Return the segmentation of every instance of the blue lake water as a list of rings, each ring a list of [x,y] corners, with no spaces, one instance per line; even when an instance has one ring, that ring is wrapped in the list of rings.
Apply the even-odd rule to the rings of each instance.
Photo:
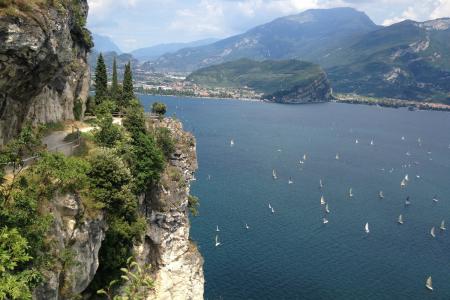
[[[200,216],[193,219],[191,233],[205,259],[205,299],[450,299],[450,113],[420,112],[334,103],[298,106],[226,100],[204,100],[184,98],[140,96],[146,108],[157,98],[168,105],[169,115],[175,114],[197,138],[199,169],[191,191],[201,199]],[[330,205],[329,224],[321,224],[324,213],[319,201],[322,194]],[[220,226],[221,247],[214,246],[216,224]],[[435,291],[429,292],[425,287],[425,280],[431,274]],[[400,183],[406,174],[410,176],[408,186],[401,190]],[[447,221],[449,230],[442,232],[438,229],[442,219]],[[308,158],[302,167],[298,162],[306,152]],[[404,225],[396,224],[399,214],[404,215]],[[363,232],[366,221],[370,224],[370,235]],[[431,227],[436,225],[436,239],[430,236]],[[405,208],[404,203],[409,194],[412,205]],[[277,170],[278,180],[272,179],[272,168]],[[383,190],[386,199],[379,200],[378,191]],[[354,198],[348,198],[349,187],[353,188]],[[436,194],[440,200],[437,204],[431,200]],[[318,189],[320,178],[324,184],[323,190]],[[273,215],[268,208],[269,203],[275,208]],[[287,184],[290,176],[295,184]],[[230,148],[231,138],[236,144]],[[339,152],[340,160],[334,159]],[[373,138],[374,146],[369,145]]]

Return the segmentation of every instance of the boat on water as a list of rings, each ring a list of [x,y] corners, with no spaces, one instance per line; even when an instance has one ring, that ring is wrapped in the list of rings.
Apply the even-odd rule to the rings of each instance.
[[[272,206],[271,211],[273,215],[275,212],[274,208]]]
[[[370,145],[373,146],[374,144],[374,140],[371,140]]]
[[[359,144],[359,140],[357,138],[355,141],[355,144]]]
[[[293,184],[294,183],[292,179],[292,177],[290,177],[288,181],[288,184]]]
[[[323,224],[327,224],[329,222],[328,219],[324,218],[323,219]]]
[[[383,191],[379,191],[379,197],[380,199],[384,199],[384,196]]]
[[[408,195],[405,202],[405,206],[409,206],[411,204],[410,199],[410,198]]]
[[[215,247],[217,247],[221,245],[221,243],[220,243],[218,235],[216,235],[215,240]]]
[[[407,173],[404,178],[405,181],[409,181],[409,176]]]
[[[325,206],[325,212],[329,214],[330,212],[329,206],[327,203]]]
[[[337,159],[335,160],[339,160],[340,158],[339,153],[337,153],[335,158]]]
[[[247,230],[250,228],[246,222],[245,227]]]
[[[272,176],[275,181],[277,178],[277,174],[275,169],[273,169]]]
[[[322,195],[320,200],[320,204],[323,205],[327,204],[326,203],[324,196]]]
[[[268,207],[269,205],[269,209],[272,209],[272,207],[270,203],[269,203]]]
[[[403,179],[400,184],[401,188],[402,188],[406,187],[406,181]]]
[[[235,143],[233,139],[230,141],[230,146],[233,147]]]
[[[349,197],[352,198],[353,196],[352,188],[350,188],[349,191]]]
[[[440,227],[440,230],[444,231],[445,230],[446,230],[445,224],[445,220],[442,220]]]
[[[307,155],[305,153],[303,156],[303,161],[306,161],[307,159]]]
[[[216,228],[216,232],[220,232],[219,226],[217,224]]]
[[[437,196],[438,195],[435,195],[432,200],[433,200],[433,202],[437,203],[439,200]]]
[[[398,222],[397,220],[398,224],[402,224],[400,225],[404,224],[403,217],[401,213],[398,218]]]
[[[435,229],[434,225],[431,229],[430,234],[434,239],[435,237]]]
[[[429,276],[426,281],[426,285],[425,285],[428,290],[433,291],[432,280],[432,278],[433,277]]]
[[[401,139],[402,140],[403,140],[404,142],[405,138],[403,135]]]
[[[366,223],[364,228],[367,235],[368,234],[370,233],[369,227],[369,223]]]
[[[323,188],[323,183],[321,178],[319,182],[319,187],[322,188]]]

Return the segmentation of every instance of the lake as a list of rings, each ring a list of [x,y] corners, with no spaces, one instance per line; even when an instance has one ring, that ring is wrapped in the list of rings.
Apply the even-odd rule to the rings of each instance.
[[[141,96],[145,108],[157,99],[168,105],[168,115],[175,114],[196,137],[199,165],[196,182],[192,183],[192,193],[201,199],[200,215],[192,220],[192,238],[196,241],[205,260],[205,299],[450,299],[450,113],[419,111],[331,103],[307,105],[287,105],[244,101]],[[425,279],[432,275],[434,292],[425,289]],[[329,205],[330,213],[326,214],[320,200],[322,194]],[[449,231],[439,231],[440,220],[447,220]],[[407,173],[410,180],[405,188],[400,188],[400,183]],[[214,246],[217,224],[221,247]],[[436,226],[436,238],[429,235],[432,226]],[[404,225],[396,224],[400,213],[404,219]],[[370,235],[363,231],[367,221],[370,225]],[[272,178],[272,169],[277,171],[278,180]],[[411,200],[411,206],[404,205],[407,195]],[[326,215],[330,223],[323,225],[322,218]],[[384,200],[377,197],[380,190],[384,192]],[[354,198],[349,198],[349,187],[353,189]],[[299,163],[305,153],[307,158],[303,165]],[[270,213],[269,202],[276,212]],[[436,203],[432,200],[435,195],[440,200]],[[319,189],[320,178],[325,186]],[[294,184],[287,184],[291,176]]]

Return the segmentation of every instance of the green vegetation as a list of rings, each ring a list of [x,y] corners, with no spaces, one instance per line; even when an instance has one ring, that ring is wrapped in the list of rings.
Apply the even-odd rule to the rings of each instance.
[[[112,147],[116,145],[120,140],[122,135],[121,128],[117,125],[113,124],[113,120],[112,113],[115,109],[115,103],[109,101],[105,101],[97,106],[96,111],[97,122],[96,123],[99,129],[95,130],[95,139],[98,145],[105,147]]]
[[[198,216],[199,212],[198,213],[198,208],[200,204],[198,197],[191,195],[189,195],[188,200],[188,207],[190,211],[190,213],[194,216]]]
[[[165,115],[167,110],[166,104],[158,102],[154,102],[152,105],[152,112],[157,114],[160,115]]]
[[[129,62],[125,67],[124,77],[123,82],[123,87],[122,106],[125,107],[135,98],[133,83],[132,73],[131,68],[131,62]]]
[[[110,92],[110,94],[111,100],[118,104],[119,98],[119,88],[118,81],[117,66],[116,57],[114,57],[113,62],[112,81]]]
[[[325,74],[319,66],[311,63],[296,60],[276,61],[265,61],[259,62],[246,59],[241,59],[236,61],[230,62],[201,69],[193,73],[186,79],[197,84],[209,87],[238,88],[249,88],[264,94],[269,98],[271,94],[277,93],[281,91],[289,91],[309,85],[315,80],[325,75]]]
[[[73,112],[75,120],[80,121],[82,117],[82,114],[83,104],[81,100],[82,99],[77,98],[74,103]]]
[[[164,127],[165,128],[157,128],[155,134],[157,143],[159,147],[163,152],[166,158],[170,158],[170,157],[173,153],[175,150],[175,142],[169,129]]]
[[[114,280],[109,283],[107,288],[98,290],[96,294],[106,296],[108,300],[128,300],[132,299],[139,300],[144,300],[148,298],[149,292],[153,289],[154,283],[151,277],[151,266],[147,265],[142,268],[130,257],[127,261],[127,268],[121,268],[122,276],[121,275],[122,280],[125,280],[126,284],[123,292],[125,296],[114,296],[114,287],[121,281]]]
[[[107,78],[107,72],[105,63],[102,54],[100,54],[98,58],[97,65],[95,73],[95,104],[98,105],[100,104],[107,99],[108,90],[107,83],[108,79]]]

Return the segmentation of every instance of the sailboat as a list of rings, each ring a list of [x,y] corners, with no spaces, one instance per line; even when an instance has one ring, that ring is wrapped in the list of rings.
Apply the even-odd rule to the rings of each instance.
[[[431,235],[434,239],[435,237],[435,227],[433,226],[430,232]]]
[[[272,209],[272,207],[270,203],[269,203],[268,207],[269,205],[269,209]]]
[[[290,176],[288,183],[289,184],[293,184],[292,176],[291,178]]]
[[[355,144],[359,144],[359,140],[357,138],[355,141]]]
[[[233,147],[234,145],[235,144],[233,138],[230,142],[230,146]]]
[[[446,231],[445,222],[443,219],[440,226],[440,230],[444,231],[445,229]]]
[[[339,160],[340,158],[339,153],[337,153],[335,158],[337,159],[335,160]]]
[[[370,232],[369,227],[369,223],[366,223],[365,226],[365,231],[368,235]]]
[[[323,205],[327,204],[326,203],[324,196],[322,195],[320,200],[320,204]]]
[[[435,195],[432,200],[437,203],[439,201],[437,197],[437,195]]]
[[[406,185],[406,181],[403,179],[400,184],[401,188],[404,188]]]
[[[404,141],[405,139],[405,137],[403,135],[401,139]]]
[[[433,291],[432,282],[432,278],[433,277],[429,276],[426,281],[426,285],[425,285],[428,290]]]
[[[272,206],[271,211],[273,215],[275,212],[274,208]]]
[[[409,181],[409,176],[407,173],[404,178],[405,181]]]
[[[379,191],[379,197],[380,199],[384,199],[384,196],[383,191]]]
[[[374,144],[374,140],[371,140],[370,145],[373,146]]]
[[[277,174],[275,170],[276,169],[273,169],[272,176],[275,181],[277,178]]]
[[[404,223],[402,214],[400,214],[398,218],[398,221],[396,221],[400,224],[403,224]]]
[[[326,213],[330,213],[329,207],[328,204],[326,204],[325,209]]]
[[[216,228],[216,232],[220,232],[219,226],[217,224]]]
[[[323,219],[323,224],[327,224],[329,222],[328,219],[324,218]]]
[[[245,227],[247,230],[250,228],[246,222]]]
[[[323,183],[321,178],[319,182],[319,186],[322,190],[323,186]]]
[[[307,155],[305,153],[303,156],[303,161],[306,161],[307,159]]]
[[[221,245],[220,241],[219,240],[218,235],[216,235],[215,240],[215,247],[217,247]]]
[[[349,197],[352,198],[353,196],[352,188],[350,188],[349,191]]]
[[[405,202],[405,206],[409,206],[411,204],[410,199],[410,198],[408,195]]]

